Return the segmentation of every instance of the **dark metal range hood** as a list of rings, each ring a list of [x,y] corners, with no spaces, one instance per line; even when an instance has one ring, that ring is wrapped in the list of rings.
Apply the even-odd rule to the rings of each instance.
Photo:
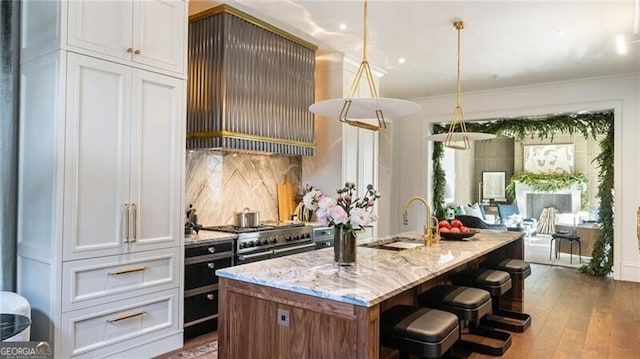
[[[189,30],[188,92],[187,99],[187,149],[219,149],[227,151],[312,156],[314,152],[314,116],[307,108],[314,102],[314,75],[316,46],[295,37],[227,5],[222,5],[190,17]]]

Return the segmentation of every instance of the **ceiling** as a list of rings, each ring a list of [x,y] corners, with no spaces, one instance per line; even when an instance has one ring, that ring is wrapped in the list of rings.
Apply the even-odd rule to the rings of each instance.
[[[381,81],[379,91],[382,97],[415,98],[454,93],[456,78],[456,31],[451,24],[460,18],[466,23],[461,35],[461,62],[462,92],[474,91],[617,74],[640,72],[640,43],[630,44],[627,55],[618,55],[614,38],[621,33],[628,41],[640,39],[639,19],[640,15],[640,0],[557,1],[439,1],[369,0],[368,59],[370,64],[386,72]],[[272,0],[233,0],[224,2],[318,45],[319,54],[338,51],[346,54],[359,62],[362,58],[363,38],[363,2],[351,0],[334,1]],[[222,3],[221,1],[191,0],[190,7],[191,14]],[[346,24],[346,30],[340,30],[340,24]],[[398,58],[405,58],[405,63],[399,64]]]

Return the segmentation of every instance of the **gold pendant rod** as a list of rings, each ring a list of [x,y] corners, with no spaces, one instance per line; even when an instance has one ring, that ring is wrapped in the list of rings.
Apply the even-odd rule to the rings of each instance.
[[[347,119],[352,102],[351,100],[359,87],[363,72],[366,76],[371,98],[377,98],[378,96],[377,90],[375,84],[374,78],[367,59],[368,41],[368,1],[364,0],[364,9],[363,14],[364,18],[363,25],[363,59],[357,71],[347,97],[340,113],[339,120],[352,126],[374,131],[387,128],[382,110],[378,109],[375,111],[378,123],[378,126],[370,124],[365,122]]]

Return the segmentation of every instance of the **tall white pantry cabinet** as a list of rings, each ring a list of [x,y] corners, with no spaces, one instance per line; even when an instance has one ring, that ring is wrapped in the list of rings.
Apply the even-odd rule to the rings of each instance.
[[[24,1],[22,8],[18,220],[18,292],[28,299],[32,307],[32,340],[47,340],[53,347],[55,358],[135,358],[152,357],[182,346],[182,274],[183,242],[182,219],[185,151],[187,3],[181,0],[121,1]]]

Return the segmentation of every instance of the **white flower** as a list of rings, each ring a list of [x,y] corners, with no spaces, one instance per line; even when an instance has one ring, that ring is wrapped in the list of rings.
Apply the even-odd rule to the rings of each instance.
[[[321,195],[318,201],[318,208],[321,209],[328,209],[336,205],[336,200],[330,197],[325,195]]]
[[[340,206],[335,206],[331,207],[328,211],[327,216],[335,225],[346,223],[348,219],[348,213]]]
[[[308,193],[303,196],[303,202],[306,208],[310,210],[314,211],[318,209],[318,199],[322,193],[318,190],[312,190],[308,192]]]
[[[368,225],[372,223],[373,217],[371,213],[362,208],[355,208],[351,210],[351,215],[350,222],[352,227],[356,228]]]

